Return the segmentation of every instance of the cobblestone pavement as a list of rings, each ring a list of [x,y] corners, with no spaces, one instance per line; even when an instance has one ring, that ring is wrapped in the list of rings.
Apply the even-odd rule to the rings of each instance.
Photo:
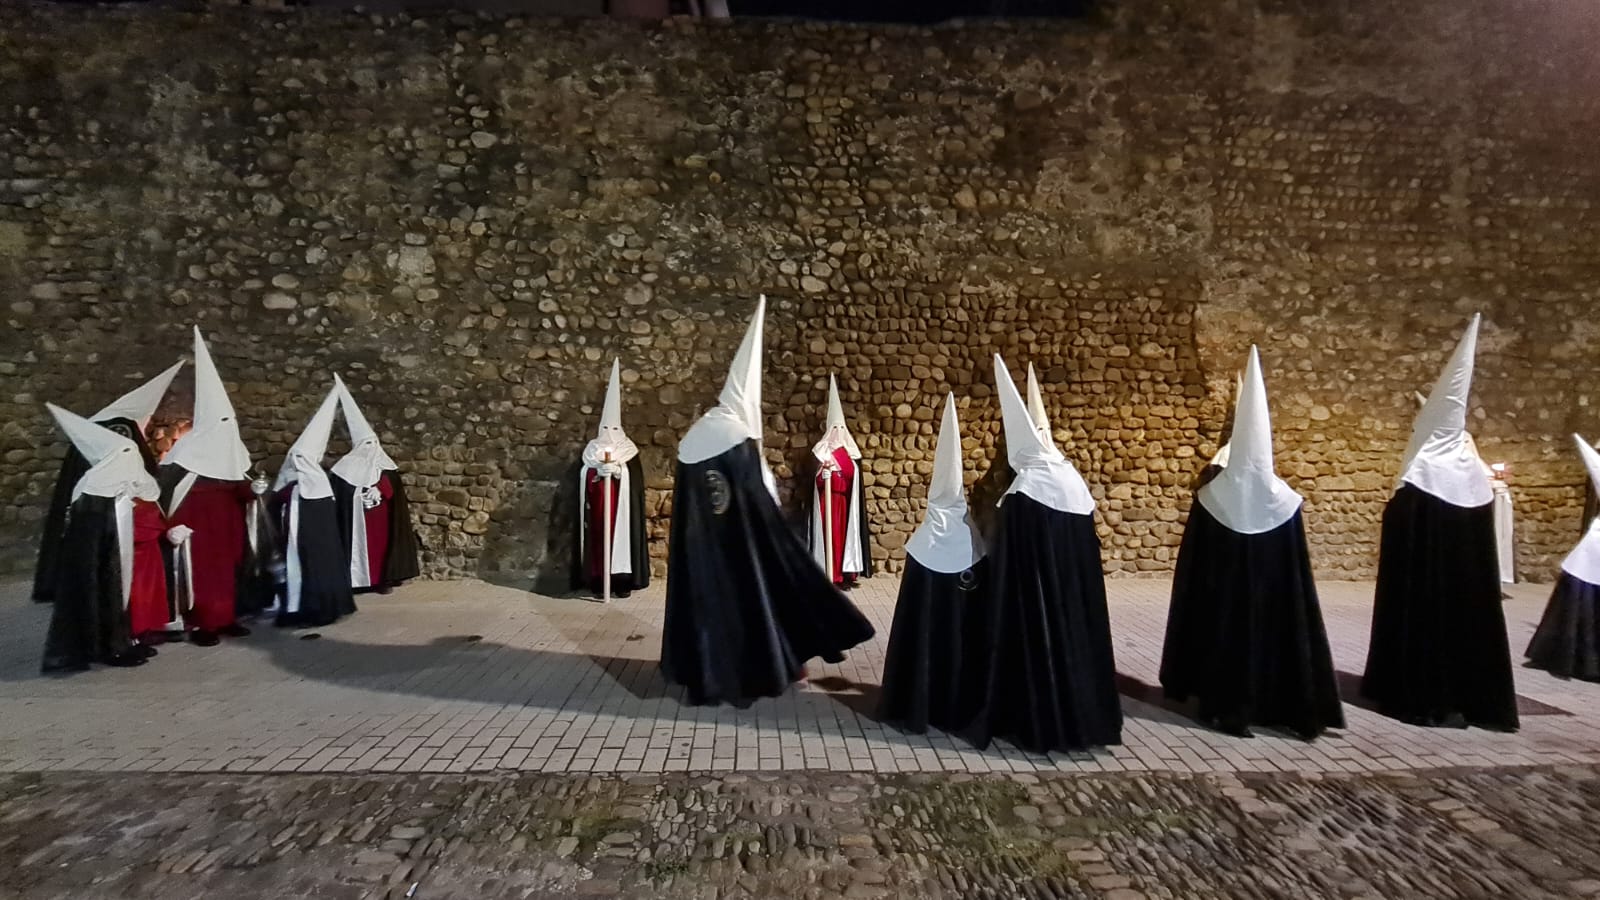
[[[1002,776],[817,773],[633,775],[185,775],[23,774],[0,776],[0,895],[28,900],[155,898],[497,900],[593,895],[636,898],[1066,898],[1291,898],[1576,897],[1600,893],[1600,771],[1588,765],[1548,769],[1320,776],[1131,774]]]
[[[360,614],[311,635],[266,628],[216,647],[168,646],[148,666],[45,679],[36,670],[49,610],[28,603],[23,582],[0,584],[0,771],[477,772],[493,770],[620,772],[823,770],[870,772],[1170,771],[1175,772],[1352,772],[1485,766],[1600,763],[1600,685],[1563,681],[1520,665],[1515,672],[1524,704],[1523,728],[1516,734],[1414,728],[1347,704],[1348,729],[1309,744],[1271,733],[1244,740],[1209,731],[1161,701],[1155,686],[1170,586],[1163,580],[1115,580],[1107,583],[1127,720],[1123,745],[1093,754],[1034,756],[1000,745],[982,753],[947,735],[909,736],[871,719],[898,582],[882,576],[868,581],[853,595],[880,633],[838,666],[813,665],[811,684],[746,710],[686,707],[656,674],[663,592],[659,586],[609,605],[545,597],[476,582],[417,583],[386,597],[362,597]],[[1324,582],[1319,588],[1339,670],[1358,674],[1363,666],[1371,605],[1371,583]],[[1545,586],[1516,585],[1506,606],[1511,644],[1519,658],[1549,593]]]

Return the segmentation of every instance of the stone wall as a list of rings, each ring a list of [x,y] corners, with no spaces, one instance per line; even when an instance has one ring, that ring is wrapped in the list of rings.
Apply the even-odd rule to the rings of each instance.
[[[412,479],[432,573],[527,583],[558,570],[569,465],[593,430],[607,365],[623,359],[625,423],[646,454],[652,541],[665,542],[675,441],[714,397],[757,292],[772,298],[766,389],[770,454],[785,478],[819,433],[827,374],[836,371],[867,466],[878,561],[896,569],[920,511],[939,405],[946,390],[959,395],[971,480],[984,504],[993,498],[997,424],[989,355],[1039,367],[1060,443],[1096,491],[1108,572],[1169,570],[1198,471],[1224,427],[1233,374],[1251,341],[1261,345],[1273,401],[1280,472],[1304,495],[1316,564],[1328,576],[1372,573],[1380,513],[1407,437],[1415,390],[1426,390],[1471,312],[1485,313],[1472,420],[1485,456],[1512,463],[1523,574],[1544,580],[1578,533],[1582,478],[1567,433],[1600,434],[1591,386],[1600,366],[1594,296],[1600,285],[1600,173],[1591,144],[1600,127],[1600,8],[1588,0],[1419,0],[1415,3],[1125,0],[1103,22],[874,29],[783,23],[561,21],[297,12],[92,9],[8,4],[0,40],[0,370],[0,524],[6,565],[23,568],[62,445],[39,405],[48,398],[87,413],[186,351],[190,323],[206,328],[257,457],[274,469],[336,370],[346,375]],[[186,415],[182,397],[162,412],[169,425]]]

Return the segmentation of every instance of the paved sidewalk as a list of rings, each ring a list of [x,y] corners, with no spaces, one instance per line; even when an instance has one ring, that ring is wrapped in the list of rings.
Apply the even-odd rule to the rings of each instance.
[[[0,771],[477,772],[496,770],[639,772],[818,769],[879,772],[1000,771],[1344,772],[1600,762],[1600,685],[1563,681],[1519,665],[1516,678],[1526,708],[1519,734],[1420,729],[1347,704],[1348,729],[1310,744],[1270,733],[1244,740],[1211,732],[1160,702],[1156,679],[1169,587],[1159,579],[1109,582],[1118,667],[1125,679],[1125,744],[1093,754],[1036,756],[1002,745],[981,753],[947,735],[909,736],[871,719],[897,583],[879,576],[853,594],[880,632],[839,666],[813,665],[811,684],[746,710],[686,707],[655,673],[664,593],[659,586],[607,606],[576,599],[548,598],[474,582],[418,583],[387,597],[365,597],[359,615],[322,630],[316,640],[266,627],[217,647],[170,646],[143,668],[45,679],[36,672],[48,610],[27,602],[21,581],[0,586]],[[1357,675],[1362,669],[1370,610],[1371,584],[1327,582],[1320,586],[1338,668]],[[1506,605],[1512,646],[1520,658],[1549,588],[1521,584]]]

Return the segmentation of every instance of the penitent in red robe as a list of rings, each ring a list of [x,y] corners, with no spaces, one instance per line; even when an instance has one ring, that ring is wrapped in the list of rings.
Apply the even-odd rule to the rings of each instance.
[[[831,503],[832,533],[832,554],[830,576],[834,584],[853,584],[857,579],[857,573],[844,573],[842,567],[848,540],[848,524],[856,464],[843,447],[834,450],[832,456],[837,467],[831,474],[818,471],[816,482],[816,507],[819,516],[829,509],[826,503]],[[831,493],[831,499],[825,501],[823,491]]]
[[[584,556],[585,577],[594,585],[600,585],[604,566],[604,538],[605,530],[603,485],[597,471],[591,468],[585,472],[586,510]],[[620,502],[631,502],[630,498],[620,497],[619,479],[610,479],[610,524],[614,529],[617,509]]]
[[[168,528],[158,503],[137,499],[133,509],[133,569],[128,606],[130,633],[133,637],[163,631],[169,620],[168,589],[161,543]]]
[[[175,512],[169,518],[169,526],[184,525],[193,530],[189,549],[193,571],[194,603],[186,615],[189,626],[199,630],[215,631],[235,624],[238,575],[247,548],[246,509],[254,496],[247,481],[220,481],[203,477],[198,478]]]
[[[373,586],[382,584],[389,549],[391,502],[394,492],[390,472],[384,471],[373,488],[378,491],[382,499],[377,506],[364,509],[364,514],[369,571]]]

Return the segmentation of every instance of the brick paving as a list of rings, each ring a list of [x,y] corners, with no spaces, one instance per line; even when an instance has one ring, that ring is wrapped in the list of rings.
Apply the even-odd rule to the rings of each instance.
[[[1169,585],[1163,580],[1115,580],[1108,583],[1118,666],[1125,682],[1125,744],[1102,752],[1042,757],[1001,744],[983,753],[948,735],[911,736],[871,719],[897,583],[881,576],[867,581],[853,596],[879,628],[879,637],[836,666],[812,664],[812,683],[746,710],[688,707],[656,674],[663,592],[659,586],[607,606],[471,582],[415,583],[387,597],[364,597],[359,615],[317,632],[314,640],[268,627],[217,647],[170,646],[143,668],[43,679],[36,668],[48,611],[27,602],[24,582],[0,585],[0,772],[394,772],[467,773],[492,771],[631,773],[806,770],[870,772],[1347,772],[1600,763],[1600,687],[1517,667],[1525,713],[1519,734],[1414,728],[1347,704],[1348,728],[1310,744],[1268,732],[1248,740],[1217,734],[1161,703],[1155,686]],[[1325,582],[1319,587],[1339,669],[1361,672],[1370,613],[1371,583]],[[1506,606],[1512,648],[1521,652],[1541,612],[1548,587],[1517,584]]]

